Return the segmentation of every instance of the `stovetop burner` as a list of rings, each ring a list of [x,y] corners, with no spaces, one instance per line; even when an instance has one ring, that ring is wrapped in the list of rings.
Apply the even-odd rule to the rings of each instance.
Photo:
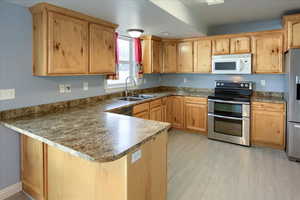
[[[241,82],[221,81],[216,81],[215,93],[212,95],[208,96],[208,99],[220,100],[227,101],[250,102],[251,97],[252,93],[252,82]]]

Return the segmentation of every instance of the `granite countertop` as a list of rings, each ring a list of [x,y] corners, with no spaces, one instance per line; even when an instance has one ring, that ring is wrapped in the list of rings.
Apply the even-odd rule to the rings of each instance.
[[[251,97],[251,101],[254,102],[259,102],[274,103],[286,103],[285,99],[283,97],[279,96],[263,96],[255,95]]]
[[[168,123],[154,121],[141,119],[129,116],[111,113],[109,111],[119,108],[131,106],[171,95],[178,95],[202,97],[207,97],[211,92],[188,92],[173,91],[169,92],[150,93],[156,97],[150,99],[134,102],[121,101],[117,98],[102,101],[95,103],[77,106],[63,111],[47,114],[34,114],[22,117],[1,121],[2,125],[13,130],[65,151],[91,161],[106,162],[112,161],[120,158],[136,148],[156,135],[170,128],[170,124]]]

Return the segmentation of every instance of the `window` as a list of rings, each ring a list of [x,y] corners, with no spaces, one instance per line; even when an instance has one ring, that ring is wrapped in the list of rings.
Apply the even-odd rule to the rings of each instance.
[[[133,76],[136,80],[136,70],[134,58],[134,51],[133,40],[130,38],[120,36],[118,39],[119,53],[119,80],[107,80],[106,88],[120,88],[125,86],[125,81],[128,76]]]

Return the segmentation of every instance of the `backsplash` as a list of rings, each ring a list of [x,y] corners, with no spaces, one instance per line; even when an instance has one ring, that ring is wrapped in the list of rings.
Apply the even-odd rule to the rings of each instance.
[[[284,92],[284,86],[285,76],[284,74],[274,75],[252,74],[254,75],[223,75],[201,74],[164,74],[160,76],[161,81],[159,83],[163,86],[190,87],[199,88],[204,88],[211,89],[215,87],[215,80],[221,80],[244,81],[250,81],[254,82],[254,90],[258,91],[279,92]],[[262,85],[262,81],[265,81],[265,86]]]

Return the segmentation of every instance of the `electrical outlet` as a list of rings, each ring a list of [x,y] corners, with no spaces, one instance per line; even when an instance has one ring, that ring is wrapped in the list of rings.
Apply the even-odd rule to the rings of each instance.
[[[65,87],[65,92],[67,93],[71,93],[71,84],[66,84]]]
[[[59,93],[65,93],[66,92],[65,89],[65,85],[61,84],[59,84]]]
[[[185,84],[187,82],[187,78],[184,78],[183,81]]]
[[[141,159],[142,155],[142,151],[140,150],[135,151],[137,152],[132,153],[131,162],[131,163],[135,163],[136,162],[140,159]]]
[[[15,99],[15,89],[1,89],[0,92],[0,100],[8,100]]]
[[[83,82],[83,90],[86,91],[89,89],[88,82]]]
[[[266,85],[266,80],[261,80],[260,83],[261,81],[261,86],[265,87]]]

